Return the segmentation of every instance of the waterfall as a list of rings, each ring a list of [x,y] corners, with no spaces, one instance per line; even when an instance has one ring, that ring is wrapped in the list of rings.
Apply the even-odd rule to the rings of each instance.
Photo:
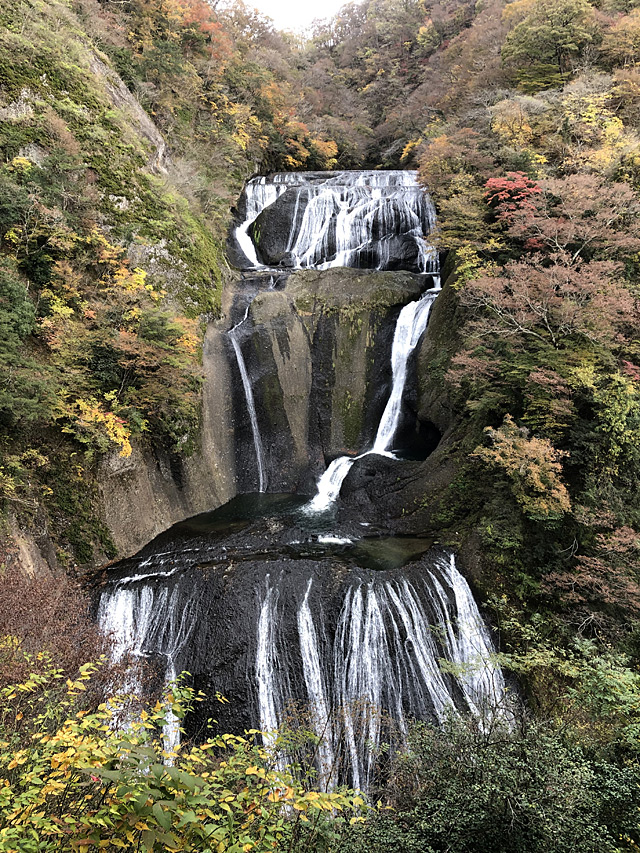
[[[448,595],[444,587],[432,573],[433,588],[439,600],[446,630],[446,640],[448,644],[448,658],[460,668],[458,679],[469,707],[478,718],[485,720],[495,713],[495,699],[504,693],[504,679],[500,668],[492,662],[493,644],[467,583],[457,568],[453,553],[447,561],[440,563],[443,579],[451,591]],[[454,620],[452,613],[458,614]],[[453,608],[450,604],[453,595]]]
[[[112,658],[117,663],[128,653],[140,658],[152,656],[164,659],[164,684],[170,684],[182,669],[178,664],[179,656],[191,635],[196,617],[196,599],[188,596],[184,602],[180,586],[141,584],[133,578],[121,581],[111,588],[107,588],[100,597],[97,615],[97,621],[103,633],[113,639]],[[180,741],[179,721],[170,710],[163,731],[166,749],[171,752]],[[142,689],[139,670],[135,667],[128,667],[124,682],[118,686],[119,691],[140,696]],[[141,576],[146,579],[152,576]]]
[[[235,229],[235,237],[248,260],[250,267],[257,268],[264,267],[258,260],[253,242],[248,233],[249,228],[264,208],[270,206],[286,189],[286,184],[277,182],[269,183],[265,177],[251,179],[246,186],[244,195],[246,203],[246,214],[244,222]]]
[[[237,339],[236,332],[248,318],[251,302],[249,302],[243,317],[228,333],[233,347],[243,386],[247,409],[249,416],[255,450],[258,473],[258,491],[262,493],[266,490],[267,482],[263,448],[256,411],[252,387],[240,345]]]
[[[372,445],[359,456],[336,458],[319,479],[317,495],[306,504],[303,515],[269,510],[272,495],[245,498],[244,515],[234,516],[234,502],[163,533],[138,556],[111,569],[111,578],[99,597],[97,616],[101,628],[114,639],[114,658],[123,659],[125,652],[160,662],[165,684],[185,668],[192,672],[194,687],[229,696],[232,717],[220,721],[236,730],[259,726],[278,768],[288,759],[275,732],[295,722],[296,708],[303,708],[301,729],[314,731],[318,743],[312,756],[320,785],[327,789],[344,782],[364,791],[375,783],[382,744],[395,751],[406,742],[412,718],[440,722],[452,714],[471,714],[481,726],[502,712],[505,687],[489,633],[452,554],[422,550],[394,568],[374,571],[358,552],[353,539],[332,528],[318,535],[316,514],[332,506],[355,459],[371,454],[392,457],[401,420],[409,360],[419,343],[440,288],[435,250],[426,240],[434,225],[433,206],[410,171],[369,172],[276,174],[248,182],[242,205],[245,218],[234,233],[251,269],[272,288],[293,268],[325,269],[342,265],[370,269],[404,269],[432,277],[434,286],[401,310],[393,333],[390,392]],[[228,333],[237,361],[253,437],[259,492],[267,491],[266,465],[252,386],[240,344],[252,302]],[[170,748],[179,741],[178,720],[168,718],[164,736]],[[140,672],[131,667],[124,687],[132,692],[140,689]],[[266,516],[256,519],[247,505],[253,501]],[[203,707],[218,718],[214,696]],[[204,714],[191,722],[196,733]],[[269,222],[284,224],[270,234]]]
[[[355,461],[371,454],[394,456],[391,452],[392,443],[400,421],[403,394],[406,382],[408,360],[418,343],[427,325],[431,307],[439,291],[439,286],[428,291],[419,299],[403,307],[396,323],[392,348],[392,385],[390,395],[379,424],[373,447],[356,457],[345,456],[339,457],[332,462],[317,482],[317,493],[306,506],[304,511],[310,514],[326,512],[337,499],[344,480]]]
[[[281,720],[278,707],[275,678],[275,647],[274,632],[276,624],[276,610],[278,595],[277,590],[269,585],[269,575],[267,575],[267,589],[265,597],[261,605],[258,621],[257,651],[256,658],[256,675],[258,686],[258,703],[261,729],[265,734],[267,745],[273,745],[271,734],[279,727]]]
[[[324,788],[332,787],[332,775],[335,771],[335,758],[332,747],[330,705],[324,685],[324,678],[317,635],[309,603],[309,597],[313,579],[309,579],[304,598],[297,614],[297,618],[304,678],[309,699],[309,707],[312,725],[319,738],[318,751],[318,761],[320,772],[319,780]]]
[[[319,614],[314,615],[308,602],[313,581],[309,578],[304,596],[297,609],[297,641],[302,662],[304,702],[310,709],[310,724],[320,740],[318,759],[319,776],[326,786],[332,774],[338,774],[338,755],[345,754],[351,785],[366,790],[374,779],[378,749],[383,739],[401,743],[407,735],[409,718],[443,721],[447,715],[465,711],[475,716],[482,725],[490,714],[500,713],[505,691],[503,674],[493,661],[494,647],[474,602],[470,588],[457,569],[453,554],[438,558],[428,572],[411,579],[394,575],[366,581],[356,578],[349,582],[338,617],[332,643],[318,642]],[[292,643],[273,604],[288,582],[281,578],[276,586],[269,586],[261,605],[258,632],[256,671],[258,675],[261,725],[269,733],[284,722],[274,697],[284,695],[275,665]],[[449,665],[443,670],[439,664],[443,660]]]
[[[397,321],[392,347],[392,387],[390,396],[380,421],[372,450],[376,453],[389,452],[400,420],[402,399],[406,381],[408,359],[413,352],[426,328],[431,308],[438,290],[425,292],[422,298],[403,307]]]
[[[437,252],[425,239],[435,226],[435,212],[430,198],[418,184],[415,172],[401,170],[381,171],[282,173],[252,179],[246,186],[244,195],[246,212],[244,221],[234,233],[248,263],[248,268],[262,269],[250,231],[263,212],[279,209],[278,228],[284,229],[278,241],[278,258],[271,259],[271,265],[298,269],[303,268],[326,269],[333,267],[348,267],[378,269],[400,268],[422,273],[434,273],[437,269]]]

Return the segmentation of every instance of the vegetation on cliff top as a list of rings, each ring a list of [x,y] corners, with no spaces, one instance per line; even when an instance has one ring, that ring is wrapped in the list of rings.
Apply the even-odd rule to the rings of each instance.
[[[191,453],[199,429],[203,317],[217,313],[225,267],[223,248],[230,207],[247,175],[261,163],[276,168],[331,166],[336,146],[322,134],[314,134],[297,118],[295,104],[302,94],[266,60],[278,49],[291,53],[288,44],[268,24],[240,6],[226,12],[223,22],[205,2],[66,3],[61,0],[22,0],[0,6],[0,161],[0,323],[4,332],[0,346],[0,500],[22,516],[43,509],[50,532],[59,544],[62,563],[88,562],[96,545],[102,556],[112,556],[113,548],[97,520],[73,534],[75,514],[69,507],[91,501],[91,484],[96,461],[108,451],[130,456],[132,440],[160,447],[172,455]],[[60,490],[51,488],[60,467],[65,471]],[[62,489],[69,495],[66,508],[58,500]]]

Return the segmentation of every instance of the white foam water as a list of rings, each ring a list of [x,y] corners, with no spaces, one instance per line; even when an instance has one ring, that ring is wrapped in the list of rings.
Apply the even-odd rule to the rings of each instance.
[[[402,400],[406,382],[408,361],[426,328],[431,308],[439,291],[438,287],[425,292],[419,300],[414,301],[403,307],[396,323],[392,348],[392,383],[391,392],[380,421],[374,443],[370,449],[355,457],[345,456],[334,459],[317,483],[317,493],[302,509],[307,514],[325,513],[337,500],[344,480],[355,462],[368,455],[374,454],[394,457],[391,451],[402,413]]]
[[[405,248],[410,247],[411,263],[417,273],[433,273],[437,272],[437,251],[426,239],[435,226],[435,211],[429,195],[418,185],[416,172],[404,170],[282,173],[252,179],[245,187],[245,221],[235,230],[235,236],[246,258],[248,269],[264,269],[249,233],[250,228],[263,210],[272,205],[288,190],[296,195],[286,244],[287,266],[295,269],[306,268],[325,269],[342,266],[383,270],[395,266],[399,240]]]
[[[309,579],[297,612],[297,641],[312,729],[319,738],[317,761],[319,777],[326,786],[337,780],[339,755],[345,756],[352,786],[365,791],[373,781],[379,747],[391,720],[400,739],[407,736],[410,718],[443,721],[447,715],[468,711],[482,724],[504,710],[505,681],[494,659],[495,650],[467,583],[458,570],[453,554],[437,558],[424,578],[412,581],[402,576],[354,582],[346,590],[332,643],[322,634],[322,615],[309,604],[314,579]],[[291,658],[291,633],[283,634],[283,617],[273,605],[280,594],[281,577],[272,585],[270,580],[260,608],[256,669],[259,687],[260,727],[271,733],[283,723],[281,700],[289,691],[275,663]]]

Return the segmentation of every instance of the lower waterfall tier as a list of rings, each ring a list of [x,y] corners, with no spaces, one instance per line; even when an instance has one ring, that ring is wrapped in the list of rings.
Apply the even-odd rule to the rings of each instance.
[[[313,730],[321,738],[316,758],[318,772],[326,786],[347,780],[356,787],[367,788],[374,778],[379,743],[401,743],[411,718],[440,721],[450,713],[469,713],[483,720],[503,705],[505,681],[492,659],[493,645],[467,585],[450,553],[430,548],[429,541],[375,538],[357,539],[365,527],[356,525],[328,536],[312,531],[296,497],[264,495],[235,500],[232,505],[173,527],[133,558],[112,569],[98,603],[98,622],[115,637],[117,655],[128,650],[155,663],[163,679],[185,669],[209,698],[187,722],[189,732],[196,737],[213,715],[226,730],[258,728],[268,732],[287,724]],[[230,700],[222,707],[214,699],[217,690]],[[252,522],[249,516],[270,513]]]

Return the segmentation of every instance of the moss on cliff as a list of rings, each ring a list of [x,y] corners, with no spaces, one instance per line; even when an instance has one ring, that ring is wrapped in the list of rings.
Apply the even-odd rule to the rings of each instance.
[[[3,6],[0,36],[0,280],[2,324],[21,329],[22,350],[1,350],[0,411],[0,499],[27,523],[39,506],[47,518],[47,527],[67,565],[92,561],[94,554],[113,556],[113,545],[101,520],[95,489],[96,461],[111,447],[128,454],[131,440],[153,443],[184,454],[193,448],[199,425],[202,324],[198,317],[218,313],[225,266],[223,250],[224,224],[184,193],[184,182],[167,155],[167,142],[114,71],[70,5],[59,0],[24,0]],[[33,307],[28,328],[20,319],[18,303],[3,296],[19,287]],[[44,461],[35,466],[27,461],[36,456]]]

